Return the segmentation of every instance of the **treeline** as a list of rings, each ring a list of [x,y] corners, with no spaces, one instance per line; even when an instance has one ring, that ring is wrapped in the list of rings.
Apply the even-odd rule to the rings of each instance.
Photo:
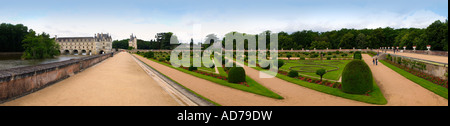
[[[23,52],[24,50],[24,48],[22,46],[22,41],[27,34],[29,33],[27,27],[21,24],[14,25],[12,24],[11,24],[4,23],[0,24],[0,52]]]
[[[303,31],[299,31],[289,34],[285,32],[279,32],[278,44],[279,49],[290,50],[291,48],[295,50],[308,49],[327,49],[325,48],[333,49],[337,49],[341,48],[346,49],[351,49],[354,47],[359,49],[372,48],[399,46],[401,49],[404,46],[411,50],[413,45],[417,46],[417,50],[426,50],[426,45],[431,45],[433,50],[441,50],[448,51],[448,19],[444,22],[437,20],[426,28],[422,29],[414,28],[410,28],[394,29],[389,27],[385,28],[369,29],[363,29],[359,30],[353,29],[344,29],[325,32]]]
[[[153,39],[149,41],[145,41],[140,39],[137,39],[137,45],[138,49],[157,49],[170,50],[175,48],[177,46],[175,45],[171,45],[170,42],[170,38],[172,37],[173,33],[169,32],[165,33],[159,33],[162,35],[158,37],[158,35],[153,41]],[[125,39],[121,40],[114,40],[113,43],[113,48],[118,49],[128,49],[128,43],[130,39]]]

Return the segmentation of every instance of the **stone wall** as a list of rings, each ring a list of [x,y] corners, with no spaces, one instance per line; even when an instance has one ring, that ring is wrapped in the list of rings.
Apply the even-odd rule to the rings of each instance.
[[[47,86],[54,83],[69,77],[75,74],[108,58],[113,56],[115,53],[109,53],[107,54],[97,55],[93,56],[85,57],[78,59],[73,59],[65,61],[58,62],[33,66],[29,66],[25,67],[0,70],[0,102],[22,96],[28,93],[34,92]]]

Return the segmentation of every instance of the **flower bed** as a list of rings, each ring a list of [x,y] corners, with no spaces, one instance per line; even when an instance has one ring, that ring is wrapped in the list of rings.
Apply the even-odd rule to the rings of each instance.
[[[385,60],[386,62],[406,71],[416,76],[424,79],[440,86],[444,87],[448,89],[448,80],[444,80],[438,77],[433,76],[420,71],[415,70],[408,67],[407,66],[398,64],[393,62],[389,60]]]

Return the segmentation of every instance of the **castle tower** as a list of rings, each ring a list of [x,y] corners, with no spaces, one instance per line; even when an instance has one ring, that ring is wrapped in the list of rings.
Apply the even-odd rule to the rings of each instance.
[[[138,49],[137,46],[137,40],[136,36],[133,36],[133,33],[130,37],[129,43],[129,47],[133,47],[134,49]]]

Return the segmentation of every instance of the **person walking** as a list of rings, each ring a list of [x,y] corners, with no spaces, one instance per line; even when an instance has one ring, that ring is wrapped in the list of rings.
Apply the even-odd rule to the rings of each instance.
[[[375,59],[373,57],[373,65],[375,65]]]

